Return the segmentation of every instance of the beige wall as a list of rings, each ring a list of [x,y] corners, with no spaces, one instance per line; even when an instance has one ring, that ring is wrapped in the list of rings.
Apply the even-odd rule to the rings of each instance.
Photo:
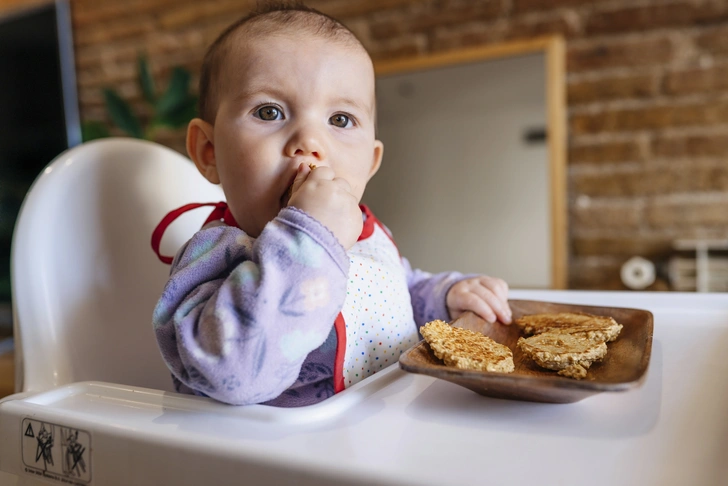
[[[545,128],[547,119],[545,93],[546,64],[545,53],[537,53],[380,77],[377,84],[378,135],[384,144],[384,159],[380,169],[368,185],[363,200],[393,233],[400,251],[414,267],[432,272],[451,271],[496,275],[506,280],[512,288],[548,288],[554,283],[552,240],[550,169],[547,143],[526,144],[523,137],[529,129]]]
[[[567,38],[568,58],[570,286],[576,288],[616,288],[619,267],[630,255],[664,256],[674,238],[702,236],[728,237],[728,1],[708,0],[312,0],[306,3],[341,19],[358,34],[375,59],[386,59],[531,37],[556,32]],[[148,53],[155,72],[163,78],[173,65],[183,65],[196,72],[206,47],[225,26],[248,9],[254,1],[238,0],[73,0],[73,12],[82,119],[106,119],[100,90],[104,85],[117,87],[125,97],[140,102],[141,96],[135,82],[135,59],[139,51]],[[160,141],[182,151],[183,133],[160,134]]]

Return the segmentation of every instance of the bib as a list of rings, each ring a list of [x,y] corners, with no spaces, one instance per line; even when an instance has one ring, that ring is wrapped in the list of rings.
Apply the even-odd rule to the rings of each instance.
[[[401,353],[418,342],[419,338],[413,316],[412,306],[404,269],[397,247],[377,220],[369,236],[358,241],[347,253],[351,262],[347,284],[347,295],[341,313],[345,329],[345,351],[341,370],[344,388],[350,386],[398,361]],[[344,343],[338,342],[340,348]],[[370,212],[367,216],[373,218]]]

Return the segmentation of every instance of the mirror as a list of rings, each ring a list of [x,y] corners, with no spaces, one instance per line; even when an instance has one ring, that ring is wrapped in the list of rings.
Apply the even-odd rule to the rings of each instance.
[[[378,174],[370,181],[363,200],[392,232],[402,255],[408,258],[413,267],[433,272],[455,270],[467,273],[482,273],[504,278],[512,288],[566,288],[566,228],[564,50],[562,39],[556,37],[374,64],[377,74],[377,137],[384,142],[384,159]]]

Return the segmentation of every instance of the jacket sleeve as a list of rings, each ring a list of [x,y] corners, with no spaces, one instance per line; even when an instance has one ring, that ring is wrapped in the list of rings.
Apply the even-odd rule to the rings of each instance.
[[[255,240],[236,227],[220,226],[203,229],[194,236],[175,258],[169,279],[154,312],[153,325],[163,358],[180,387],[232,404],[260,403],[277,397],[297,380],[306,356],[325,342],[345,299],[349,261],[344,249],[330,231],[307,214],[294,208],[284,208]]]
[[[411,298],[414,319],[417,325],[418,329],[428,322],[437,319],[443,320],[447,322],[451,320],[446,304],[446,296],[451,287],[456,283],[474,275],[455,272],[446,272],[433,274],[417,269],[413,269],[407,259],[402,256],[402,261],[406,271],[408,286]]]

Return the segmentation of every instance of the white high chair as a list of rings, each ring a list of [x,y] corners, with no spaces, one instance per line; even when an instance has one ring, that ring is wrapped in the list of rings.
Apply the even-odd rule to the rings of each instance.
[[[150,322],[151,313],[169,272],[169,267],[158,261],[150,246],[151,231],[168,211],[189,202],[212,202],[224,199],[221,189],[204,181],[192,163],[180,154],[158,144],[131,139],[106,139],[85,144],[63,153],[48,166],[32,187],[23,205],[13,239],[12,266],[14,329],[16,348],[16,391],[36,392],[71,383],[92,380],[170,390],[170,375],[157,350]],[[173,255],[178,247],[199,228],[209,212],[202,209],[183,217],[170,227],[164,239],[163,253]]]

